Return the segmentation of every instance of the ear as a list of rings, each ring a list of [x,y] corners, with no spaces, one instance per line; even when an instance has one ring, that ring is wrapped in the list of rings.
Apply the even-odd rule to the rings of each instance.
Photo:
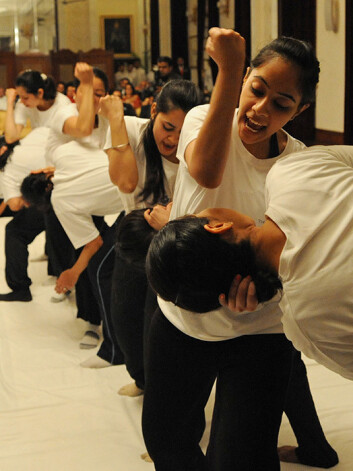
[[[204,225],[204,229],[209,232],[215,234],[220,234],[224,233],[228,231],[232,228],[233,224],[233,222],[225,222],[221,223],[209,223]]]
[[[157,115],[156,108],[156,102],[153,102],[151,106],[151,119],[155,119],[156,115]]]
[[[243,79],[243,85],[244,85],[248,78],[251,72],[251,67],[247,67],[247,69],[245,75]]]
[[[44,94],[44,90],[41,88],[39,88],[37,94],[38,98],[41,99],[43,98]]]
[[[307,104],[303,105],[300,109],[298,109],[291,119],[292,120],[293,120],[298,116],[304,111],[311,106],[309,105],[311,104]]]

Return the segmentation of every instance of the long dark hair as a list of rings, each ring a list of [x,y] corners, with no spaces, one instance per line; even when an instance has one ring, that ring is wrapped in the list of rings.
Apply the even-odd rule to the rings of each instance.
[[[12,143],[7,143],[4,136],[0,136],[0,148],[4,147],[6,145],[7,149],[0,157],[0,171],[4,171],[6,165],[9,160],[11,155],[12,155],[15,145],[16,147],[21,142],[18,140]]]
[[[143,190],[138,194],[142,202],[152,197],[150,203],[153,205],[157,203],[167,204],[167,196],[164,184],[164,173],[161,155],[156,144],[153,133],[154,119],[151,119],[146,128],[143,135],[142,142],[146,158],[146,177]],[[167,82],[162,88],[156,99],[156,113],[167,113],[176,109],[180,109],[186,113],[195,106],[200,103],[200,95],[195,85],[191,81],[178,79]]]
[[[20,86],[24,88],[29,94],[37,95],[39,89],[43,89],[43,99],[47,101],[54,100],[56,97],[57,92],[55,83],[52,77],[46,75],[35,70],[26,70],[17,77],[15,83],[15,87]]]
[[[301,105],[315,102],[316,87],[319,80],[320,65],[312,46],[309,42],[290,37],[282,36],[267,44],[264,48],[263,47],[253,60],[251,64],[253,68],[257,68],[265,63],[275,57],[280,57],[298,66],[300,70],[299,73],[299,86],[302,96]]]
[[[199,313],[206,312],[219,308],[219,295],[223,293],[227,295],[233,279],[238,274],[244,277],[250,275],[255,283],[257,296],[260,303],[269,300],[283,287],[277,274],[268,267],[262,267],[257,262],[253,248],[248,240],[243,240],[238,243],[229,243],[221,235],[210,233],[203,228],[209,222],[207,218],[201,218],[186,216],[171,221],[155,235],[150,245],[146,261],[146,270],[149,282],[154,291],[162,298],[182,308]]]

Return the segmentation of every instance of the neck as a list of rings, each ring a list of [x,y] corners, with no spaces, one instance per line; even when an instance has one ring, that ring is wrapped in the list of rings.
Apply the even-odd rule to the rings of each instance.
[[[42,102],[37,106],[38,110],[43,111],[47,110],[48,109],[53,105],[54,101],[55,100],[42,100]]]
[[[271,219],[267,219],[264,225],[260,227],[255,227],[250,235],[250,239],[260,260],[264,265],[268,265],[278,273],[280,258],[282,251],[286,241],[286,236],[281,230]]]

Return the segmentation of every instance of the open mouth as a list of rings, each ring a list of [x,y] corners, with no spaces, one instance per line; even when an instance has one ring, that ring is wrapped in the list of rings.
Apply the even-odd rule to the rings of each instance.
[[[261,124],[250,118],[246,116],[245,117],[245,124],[246,128],[252,132],[256,133],[266,128],[266,126]]]
[[[173,145],[169,145],[165,143],[163,143],[163,146],[167,149],[171,151],[175,149],[175,146]]]

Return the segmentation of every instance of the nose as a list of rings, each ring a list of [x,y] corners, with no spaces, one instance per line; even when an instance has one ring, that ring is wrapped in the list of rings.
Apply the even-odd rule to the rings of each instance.
[[[168,136],[168,141],[169,141],[171,145],[177,145],[179,140],[179,134],[173,133]]]
[[[257,101],[252,107],[256,114],[259,115],[268,116],[269,112],[268,111],[268,102],[265,96],[262,99]]]

